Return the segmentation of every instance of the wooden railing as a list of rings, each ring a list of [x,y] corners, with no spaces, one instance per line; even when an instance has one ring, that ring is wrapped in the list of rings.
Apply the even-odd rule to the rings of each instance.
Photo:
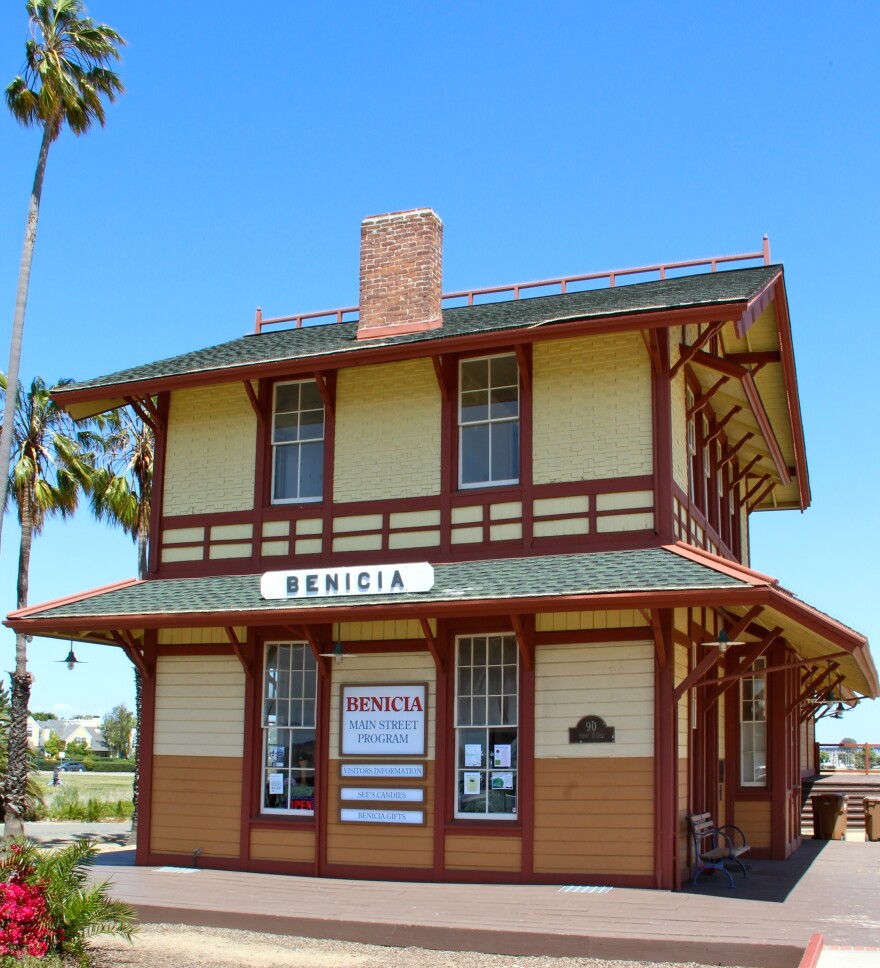
[[[666,278],[668,272],[684,269],[708,267],[711,272],[717,272],[719,265],[738,262],[762,260],[764,265],[770,264],[769,238],[765,234],[760,251],[612,270],[586,274],[446,293],[441,297],[444,302],[464,300],[464,305],[473,306],[475,298],[492,295],[497,296],[510,294],[513,300],[519,300],[526,292],[526,296],[535,294],[531,290],[558,289],[559,294],[565,294],[571,286],[587,282],[606,281],[610,287],[615,287],[620,278],[635,276],[656,275],[662,280]],[[291,328],[301,328],[305,325],[324,325],[332,323],[355,321],[354,315],[359,313],[359,306],[263,319],[261,308],[257,307],[255,321],[255,334],[261,334],[265,327],[283,324],[293,324]]]
[[[839,743],[835,744],[826,744],[818,743],[818,759],[821,771],[833,771],[862,772],[867,775],[880,773],[880,743],[848,744]],[[823,760],[822,754],[827,754]]]

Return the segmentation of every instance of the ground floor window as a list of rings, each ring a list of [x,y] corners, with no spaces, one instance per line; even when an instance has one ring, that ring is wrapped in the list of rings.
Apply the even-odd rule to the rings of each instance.
[[[511,819],[517,816],[518,735],[518,650],[514,635],[483,635],[458,638],[457,644],[455,714],[456,751],[456,793],[455,816],[470,819],[482,818]]]
[[[310,815],[314,813],[316,769],[315,748],[316,733],[317,669],[315,658],[308,646],[301,644],[267,644],[265,654],[262,712],[263,744],[263,812]]]
[[[740,682],[740,760],[741,786],[764,787],[767,781],[767,719],[765,658],[759,658]]]

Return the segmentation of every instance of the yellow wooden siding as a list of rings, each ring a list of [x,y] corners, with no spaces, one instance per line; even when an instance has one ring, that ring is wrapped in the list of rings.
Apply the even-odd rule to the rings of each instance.
[[[771,844],[771,804],[769,800],[759,801],[736,801],[735,806],[735,818],[733,822],[743,830],[750,845],[755,848],[769,848]]]
[[[581,873],[643,875],[653,873],[654,804],[653,757],[629,757],[625,758],[537,759],[535,763],[535,811],[534,866],[536,873]]]
[[[476,835],[447,835],[445,839],[445,866],[447,870],[468,870],[517,872],[521,870],[521,837],[484,836]]]
[[[339,758],[340,742],[339,732],[341,687],[345,684],[396,683],[428,683],[428,695],[426,725],[426,745],[428,758],[433,759],[435,752],[436,686],[434,661],[426,649],[424,654],[387,653],[372,655],[363,655],[339,665],[331,664],[332,675],[329,729],[329,745],[331,761]],[[346,827],[360,828],[367,825],[346,823]],[[354,761],[364,761],[363,757],[345,757]],[[333,764],[330,771],[338,773],[338,769]]]
[[[337,390],[335,469],[333,495],[336,502],[383,500],[439,494],[441,465],[440,442],[441,401],[436,375],[429,359],[343,369],[340,373]]]
[[[342,822],[339,818],[341,781],[337,765],[331,765],[329,776],[329,799],[330,807],[327,829],[327,861],[331,864],[404,868],[431,868],[433,864],[433,813],[434,763],[427,762],[424,780],[414,781],[359,781],[359,785],[423,787],[425,791],[425,802],[421,804],[406,804],[406,809],[423,810],[426,822],[423,826]],[[345,779],[345,785],[351,785],[351,780]],[[347,801],[346,806],[351,807],[353,803]]]
[[[230,642],[225,629],[217,627],[218,628],[184,628],[162,629],[158,631],[158,644],[163,645],[178,645],[182,646],[215,644],[229,646]],[[238,625],[234,630],[239,641],[245,641],[247,637],[247,627]]]
[[[250,855],[252,860],[305,863],[315,863],[315,835],[314,828],[293,828],[289,829],[271,828],[251,829],[250,838]]]
[[[541,647],[536,653],[535,694],[535,757],[558,757],[566,759],[610,759],[653,756],[654,743],[654,668],[652,643],[591,643]],[[615,742],[611,744],[573,744],[569,742],[569,730],[587,713],[600,716],[615,729]]]
[[[342,641],[374,641],[404,639],[423,639],[423,634],[420,622],[416,620],[398,620],[394,621],[368,622],[343,622],[339,628]],[[436,620],[429,621],[432,631],[436,632]]]
[[[677,738],[680,757],[687,757],[689,724],[689,711],[692,700],[692,691],[687,691],[680,699],[678,705],[678,726]],[[674,683],[676,687],[685,679],[688,673],[688,647],[678,644],[674,645]]]
[[[536,630],[540,632],[613,629],[626,628],[648,627],[648,622],[639,610],[605,611],[601,610],[585,612],[549,612],[536,615]]]
[[[157,661],[154,742],[154,754],[185,758],[218,758],[241,757],[243,749],[245,675],[238,659],[231,656],[162,656]]]
[[[651,372],[649,358],[639,333],[622,333],[540,343],[533,349],[533,481],[537,484],[652,474]]]
[[[241,382],[172,392],[169,412],[163,500],[164,515],[200,514],[248,510],[253,507],[257,426],[256,417]]]
[[[240,757],[212,757],[155,755],[153,759],[150,829],[150,850],[155,853],[178,854],[191,858],[197,848],[204,857],[237,858],[240,854],[240,836],[242,761]]]

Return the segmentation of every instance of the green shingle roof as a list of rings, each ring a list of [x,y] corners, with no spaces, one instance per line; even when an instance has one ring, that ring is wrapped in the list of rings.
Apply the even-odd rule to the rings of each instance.
[[[357,322],[346,322],[253,334],[226,343],[72,384],[57,393],[62,400],[64,393],[249,366],[359,352],[376,347],[426,342],[489,332],[548,325],[575,320],[749,301],[782,270],[779,265],[699,274],[593,290],[444,309],[442,329],[370,340],[356,340]]]
[[[428,592],[282,600],[265,600],[260,597],[260,575],[217,576],[196,578],[149,580],[115,588],[77,600],[28,609],[27,618],[46,622],[48,627],[55,621],[133,616],[153,617],[190,616],[207,613],[259,613],[335,607],[441,603],[635,592],[682,591],[749,587],[747,582],[663,548],[452,563],[435,565],[435,586]]]

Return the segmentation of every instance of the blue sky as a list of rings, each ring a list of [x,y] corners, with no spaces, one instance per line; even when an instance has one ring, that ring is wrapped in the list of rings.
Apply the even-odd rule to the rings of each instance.
[[[776,576],[796,594],[869,636],[880,651],[880,623],[874,610],[878,517],[870,483],[878,477],[876,300],[873,295],[880,229],[878,131],[880,6],[874,3],[823,4],[587,3],[334,2],[253,8],[222,0],[209,6],[93,0],[88,12],[115,27],[130,41],[120,69],[129,94],[109,110],[107,127],[81,139],[64,133],[50,154],[29,303],[22,376],[85,378],[234,338],[252,329],[255,306],[271,316],[357,304],[359,224],[365,215],[427,205],[444,219],[444,286],[450,290],[757,249],[767,232],[774,260],[785,263],[813,495],[810,510],[753,516],[753,566]],[[31,603],[132,575],[137,565],[133,543],[81,516],[70,525],[50,524],[33,547]],[[31,647],[34,709],[101,713],[133,696],[129,662],[115,650],[77,646],[87,664],[68,674],[64,644],[36,640]],[[38,148],[38,132],[21,129],[4,113],[0,120],[0,353],[5,364],[28,193]],[[5,86],[20,68],[27,25],[22,1],[0,7],[0,78]],[[841,721],[822,722],[820,737],[880,741],[880,703],[865,703]],[[0,611],[14,607],[17,528],[8,521],[0,561]],[[13,666],[13,635],[0,630],[0,669]]]

